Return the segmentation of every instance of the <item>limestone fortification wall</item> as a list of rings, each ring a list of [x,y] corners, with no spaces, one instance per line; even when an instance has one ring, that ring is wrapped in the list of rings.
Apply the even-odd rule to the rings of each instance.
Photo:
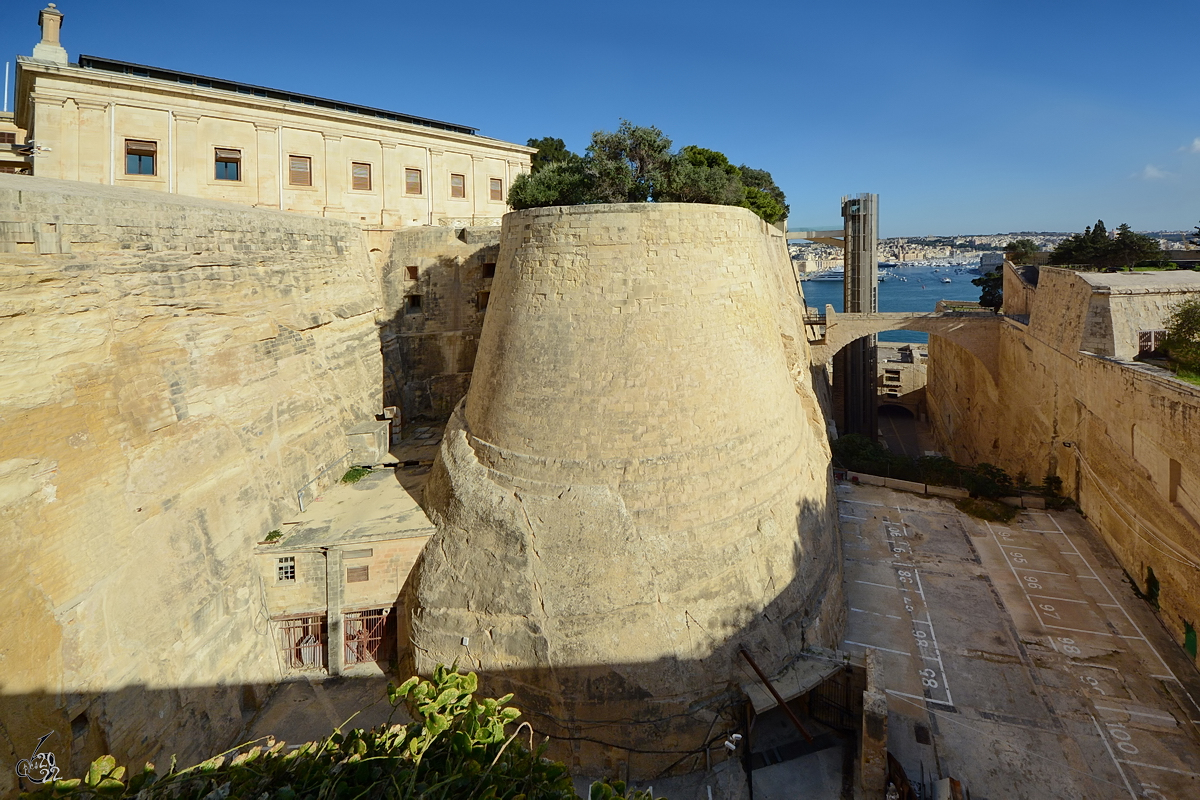
[[[486,265],[495,265],[498,256],[500,230],[499,226],[470,228],[428,227],[400,229],[395,232],[381,270],[383,318],[381,334],[385,368],[384,404],[401,407],[404,421],[418,419],[445,421],[469,388],[479,337],[486,311],[486,301],[493,279],[487,275]],[[409,297],[420,297],[419,308],[410,307]]]
[[[1123,566],[1144,591],[1149,591],[1149,569],[1160,583],[1160,613],[1181,644],[1187,624],[1200,629],[1200,474],[1195,453],[1200,452],[1200,388],[1116,360],[1082,352],[1090,330],[1115,330],[1138,320],[1103,323],[1099,309],[1111,298],[1093,290],[1087,279],[1064,270],[1043,269],[1035,295],[1029,327],[1010,320],[1001,331],[999,381],[995,383],[972,355],[941,338],[931,337],[929,368],[930,419],[946,454],[963,463],[991,462],[1037,483],[1049,472],[1063,480],[1063,494],[1074,498]],[[1119,303],[1143,305],[1137,313],[1156,329],[1163,317],[1153,318],[1153,308],[1165,302],[1161,297],[1118,296]]]
[[[354,225],[135,190],[0,174],[0,525],[6,550],[0,562],[0,699],[2,791],[12,788],[15,747],[55,730],[47,745],[67,774],[78,774],[80,760],[112,751],[122,763],[178,753],[185,763],[228,741],[280,671],[253,552],[255,542],[296,509],[296,492],[347,452],[343,428],[379,413],[382,365],[376,325],[376,280]]]
[[[736,650],[745,645],[768,672],[777,671],[808,645],[835,646],[844,620],[839,543],[824,421],[812,389],[802,312],[783,237],[745,209],[687,204],[637,204],[524,210],[505,216],[499,260],[470,390],[452,418],[426,492],[426,505],[440,525],[405,587],[417,669],[452,661],[482,671],[493,690],[515,690],[536,729],[557,739],[558,753],[589,769],[612,769],[627,760],[634,775],[651,775],[700,747],[707,736],[730,728],[729,710],[746,675]]]

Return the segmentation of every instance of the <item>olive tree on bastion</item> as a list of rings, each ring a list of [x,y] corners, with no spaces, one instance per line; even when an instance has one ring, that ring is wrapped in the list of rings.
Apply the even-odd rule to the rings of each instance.
[[[616,132],[596,131],[584,156],[569,152],[560,138],[529,139],[529,146],[537,147],[532,174],[518,176],[510,188],[508,203],[515,209],[561,205],[632,202],[689,202],[739,206],[747,208],[772,225],[785,219],[789,211],[784,194],[767,171],[733,165],[723,153],[691,144],[672,154],[671,140],[655,127],[641,127],[624,119]]]
[[[1200,372],[1200,298],[1190,298],[1182,301],[1174,307],[1166,323],[1167,336],[1164,344],[1172,360],[1185,369],[1194,373]]]

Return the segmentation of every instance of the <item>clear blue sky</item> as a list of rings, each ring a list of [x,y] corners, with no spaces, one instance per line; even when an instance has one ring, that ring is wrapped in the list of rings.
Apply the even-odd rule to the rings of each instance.
[[[840,195],[868,191],[881,194],[881,232],[884,236],[1048,230],[1074,231],[1102,217],[1111,229],[1123,221],[1140,230],[1192,228],[1200,218],[1200,21],[1194,1],[995,0],[814,2],[519,2],[283,2],[62,0],[64,44],[73,60],[82,53],[249,82],[477,126],[484,135],[523,143],[531,137],[558,136],[581,152],[595,129],[615,129],[621,118],[661,128],[678,146],[695,144],[723,151],[735,162],[769,170],[790,199],[792,226],[836,221]],[[43,1],[5,0],[0,57],[29,54],[38,37],[36,18]]]

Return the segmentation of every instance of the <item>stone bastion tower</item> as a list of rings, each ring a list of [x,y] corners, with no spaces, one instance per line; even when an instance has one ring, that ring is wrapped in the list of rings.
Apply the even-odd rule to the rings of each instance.
[[[703,743],[734,728],[741,684],[755,680],[737,654],[744,645],[768,674],[781,670],[807,646],[835,647],[844,622],[839,540],[824,419],[813,390],[800,301],[783,236],[744,208],[664,203],[541,208],[510,213],[504,218],[501,248],[470,390],[452,417],[427,487],[426,505],[439,527],[405,586],[406,630],[417,671],[427,673],[440,661],[479,671],[488,692],[512,691],[533,727],[554,741],[551,753],[585,770],[616,772],[623,761],[634,778],[704,766]]]

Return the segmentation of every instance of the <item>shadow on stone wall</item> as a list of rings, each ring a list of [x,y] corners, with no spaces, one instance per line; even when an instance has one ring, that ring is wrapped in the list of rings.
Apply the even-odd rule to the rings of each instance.
[[[383,388],[385,405],[399,407],[403,421],[444,422],[468,389],[492,280],[490,273],[498,256],[499,229],[421,229],[397,232],[388,258],[380,271],[383,292],[382,313],[379,334],[384,363]]]
[[[677,697],[660,697],[648,704],[649,690],[627,675],[654,673],[667,681],[696,672],[696,659],[670,657],[640,662],[633,653],[626,663],[551,666],[481,673],[479,696],[496,697],[513,691],[515,705],[540,736],[552,739],[548,756],[566,762],[579,774],[578,764],[602,764],[609,775],[648,778],[706,768],[705,750],[714,763],[727,755],[721,744],[730,733],[745,732],[745,697],[739,687],[758,680],[737,653],[744,645],[770,674],[801,656],[810,615],[827,599],[841,604],[841,598],[812,598],[813,606],[786,613],[801,582],[796,580],[761,610],[752,603],[732,603],[725,630],[705,629],[684,611],[680,623],[698,639],[709,638],[711,649],[704,668],[725,673],[729,679],[702,687],[679,684]],[[152,688],[137,684],[105,692],[0,694],[0,795],[10,795],[20,788],[14,772],[16,761],[31,757],[39,737],[51,733],[41,750],[53,753],[64,777],[80,777],[92,759],[112,753],[119,764],[138,769],[148,760],[164,771],[174,754],[180,767],[189,766],[258,736],[269,734],[293,744],[327,734],[312,717],[329,719],[328,698],[333,698],[338,718],[345,719],[369,703],[347,706],[344,697],[369,698],[376,688],[382,697],[386,679],[399,681],[412,673],[412,655],[401,641],[401,668],[385,677],[324,677],[324,697],[301,706],[281,695],[295,686],[297,694],[313,692],[304,674],[292,674],[285,683]],[[290,724],[264,728],[264,711],[277,701],[290,705],[291,713],[307,720],[300,729]],[[784,653],[770,646],[761,631],[764,625],[783,631],[789,646]],[[565,692],[584,698],[586,713],[570,718],[561,700]],[[377,712],[354,718],[350,727],[370,727],[387,717]],[[467,646],[457,666],[464,671],[479,670]],[[825,511],[808,507],[797,514],[798,525]],[[797,545],[792,556],[798,570],[809,560]]]

